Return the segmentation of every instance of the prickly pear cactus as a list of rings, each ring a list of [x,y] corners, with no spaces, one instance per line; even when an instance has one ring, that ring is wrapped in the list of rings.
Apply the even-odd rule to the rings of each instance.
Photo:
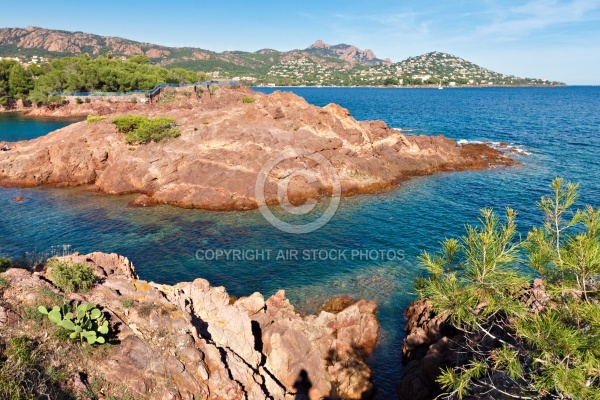
[[[72,331],[69,336],[72,340],[79,338],[82,343],[85,340],[90,345],[98,343],[103,344],[106,340],[103,335],[107,335],[109,331],[109,324],[101,310],[97,308],[91,303],[83,303],[79,304],[75,303],[71,310],[69,303],[65,303],[60,307],[55,305],[50,311],[43,306],[38,306],[38,311],[43,314],[47,315],[49,320],[55,324],[67,330]]]

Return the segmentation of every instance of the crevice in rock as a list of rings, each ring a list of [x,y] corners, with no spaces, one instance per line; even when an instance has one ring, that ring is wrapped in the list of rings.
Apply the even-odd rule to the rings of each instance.
[[[275,400],[266,386],[265,378],[261,374],[259,370],[255,368],[242,357],[230,348],[219,346],[212,338],[212,336],[208,330],[208,323],[200,318],[195,314],[193,304],[190,304],[190,308],[192,319],[192,325],[196,328],[199,335],[218,350],[221,356],[221,360],[227,371],[229,378],[240,385],[244,394],[244,398],[248,399],[248,392],[244,384],[234,378],[227,359],[227,350],[237,357],[252,373],[261,377],[263,382],[259,383],[254,380],[261,389],[264,394],[266,399]],[[257,321],[253,321],[252,330],[255,337],[255,351],[258,346],[262,351],[262,336],[257,336],[255,332],[257,328],[260,335],[260,325],[253,323]],[[266,357],[260,350],[261,360],[259,366],[266,362]],[[272,379],[285,390],[285,387],[273,376],[269,373]]]

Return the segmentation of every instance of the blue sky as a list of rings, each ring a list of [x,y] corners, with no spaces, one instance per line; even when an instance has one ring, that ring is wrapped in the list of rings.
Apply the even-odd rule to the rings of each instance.
[[[242,50],[253,51],[266,47],[281,50],[306,47],[319,38],[330,44],[347,43],[374,50],[378,57],[388,57],[396,61],[435,50],[451,53],[501,73],[563,81],[569,84],[600,84],[600,0],[540,0],[518,1],[505,0],[403,1],[376,0],[368,1],[309,0],[300,2],[268,1],[122,1],[107,0],[102,2],[29,0],[25,2],[4,2],[0,7],[0,27],[24,27],[30,25],[108,35],[172,46],[191,46],[214,50]]]

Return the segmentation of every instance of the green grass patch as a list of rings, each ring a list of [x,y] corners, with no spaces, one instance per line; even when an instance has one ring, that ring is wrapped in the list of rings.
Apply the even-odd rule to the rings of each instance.
[[[104,120],[105,118],[104,116],[88,115],[86,121],[87,125],[88,124]]]
[[[46,360],[46,354],[39,349],[36,342],[26,336],[17,336],[6,341],[0,349],[0,399],[13,400],[50,398],[54,399],[63,398],[72,398],[71,394],[63,390],[59,385],[67,379],[64,369],[52,367]]]
[[[115,118],[112,121],[120,132],[126,134],[125,141],[130,144],[141,144],[148,143],[152,141],[156,142],[160,142],[167,139],[179,137],[181,132],[176,126],[176,122],[174,118],[166,117],[157,117],[152,119],[142,116],[127,115]]]
[[[4,272],[11,267],[12,264],[10,259],[6,258],[0,258],[0,272]]]
[[[53,302],[60,302],[65,298],[59,294],[53,292],[53,291],[46,287],[43,288],[39,290],[39,294],[42,298],[47,299]]]
[[[253,98],[248,96],[244,96],[242,99],[242,102],[245,103],[252,103],[256,100]]]

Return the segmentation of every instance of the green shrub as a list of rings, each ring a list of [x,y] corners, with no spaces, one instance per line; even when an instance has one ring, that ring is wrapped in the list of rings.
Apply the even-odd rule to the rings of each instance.
[[[104,116],[88,115],[86,121],[87,124],[104,120],[105,118]]]
[[[133,306],[134,304],[135,303],[131,300],[124,300],[122,304],[124,308],[129,308]]]
[[[85,103],[87,104],[91,103],[91,99],[88,97],[85,98]]]
[[[180,136],[180,132],[175,125],[175,119],[168,117],[158,117],[151,119],[141,116],[122,116],[111,120],[117,127],[119,131],[126,134],[126,142],[130,144],[143,144],[151,141],[158,142],[163,140]]]
[[[242,99],[242,102],[245,103],[252,103],[256,100],[253,98],[248,96],[244,96]]]
[[[128,133],[138,128],[143,122],[149,119],[143,116],[128,115],[117,117],[110,121],[116,125],[119,132],[124,133]]]
[[[158,142],[166,139],[179,137],[181,132],[175,127],[175,118],[161,117],[147,120],[139,126],[139,128],[127,135],[126,139],[128,143],[146,143],[151,141]]]
[[[157,117],[152,119],[142,116],[127,115],[115,118],[112,121],[120,132],[126,134],[126,142],[130,144],[143,144],[151,141],[158,142],[163,140],[180,136],[180,132],[175,125],[176,122],[174,118],[166,117]]]
[[[81,98],[77,97],[75,100],[76,104],[83,104],[83,100]]]
[[[12,264],[10,259],[0,257],[0,272],[4,272],[11,267]]]
[[[7,280],[4,276],[0,275],[0,289],[2,289],[8,287],[9,284]]]
[[[509,393],[511,398],[545,399],[549,398],[600,399],[600,383],[598,379],[600,368],[600,288],[598,284],[600,273],[600,210],[589,207],[574,212],[570,210],[577,198],[577,186],[557,178],[552,182],[552,196],[542,198],[538,205],[545,215],[544,224],[530,231],[526,240],[518,239],[514,212],[508,208],[505,223],[492,210],[483,210],[480,226],[466,226],[467,233],[462,239],[447,239],[438,254],[423,253],[420,260],[428,273],[428,277],[420,279],[417,286],[420,295],[430,301],[436,314],[461,332],[462,337],[450,339],[460,347],[452,364],[441,371],[437,381],[445,392],[446,398],[480,397],[484,392],[489,398],[506,398],[502,394]],[[543,294],[532,292],[532,271],[541,279]]]
[[[57,95],[47,96],[47,103],[44,104],[62,105],[64,101],[64,97]]]
[[[93,272],[93,268],[86,266],[85,264],[62,261],[55,259],[50,259],[46,264],[49,269],[49,274],[55,286],[66,293],[79,292],[85,292],[89,290],[96,281],[97,277]]]

